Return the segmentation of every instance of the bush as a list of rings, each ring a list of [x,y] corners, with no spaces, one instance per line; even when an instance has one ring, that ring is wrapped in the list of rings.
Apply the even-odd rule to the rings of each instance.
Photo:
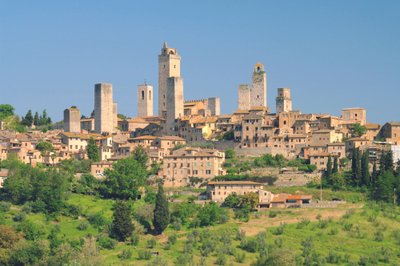
[[[330,235],[337,235],[339,231],[337,227],[335,227],[331,228],[331,230],[327,233]]]
[[[146,243],[148,244],[146,245],[148,249],[149,248],[151,249],[154,248],[156,245],[156,240],[153,238],[149,238],[151,239],[148,239]]]
[[[285,232],[284,231],[286,224],[281,224],[280,226],[275,229],[272,233],[275,235],[281,235]]]
[[[65,212],[64,212],[66,216],[69,216],[75,219],[77,219],[81,214],[81,207],[76,205],[71,205],[73,204],[69,205],[68,205]]]
[[[296,229],[301,229],[305,227],[309,224],[310,224],[310,220],[308,219],[303,218],[298,224],[297,222]]]
[[[151,252],[147,250],[139,250],[138,253],[138,259],[141,260],[150,260],[151,256]]]
[[[102,235],[98,237],[97,242],[100,248],[104,249],[108,249],[111,250],[115,248],[117,244],[117,241],[107,236],[103,235]]]
[[[384,238],[384,236],[382,232],[378,229],[374,234],[374,240],[378,242],[382,242]]]
[[[46,233],[44,228],[42,224],[38,224],[30,221],[29,220],[25,220],[25,221],[18,225],[17,227],[18,231],[22,231],[24,233],[25,237],[27,240],[36,241],[40,239],[44,238],[44,237]]]
[[[177,241],[177,236],[175,234],[171,234],[173,235],[168,236],[168,243],[172,245],[174,245]]]
[[[244,252],[242,252],[236,251],[234,254],[235,261],[239,263],[243,263],[245,259],[246,255]]]
[[[12,218],[14,222],[21,222],[25,220],[26,218],[26,213],[22,212],[18,212],[20,213],[16,213],[13,217],[14,218]]]
[[[273,218],[277,217],[278,213],[278,211],[271,210],[268,215],[270,217],[268,218]]]
[[[130,241],[131,245],[136,246],[138,245],[140,239],[139,234],[135,233],[133,233],[130,239]]]
[[[30,214],[32,212],[32,208],[30,204],[28,204],[30,203],[26,204],[22,207],[21,211],[27,214]]]
[[[11,204],[10,202],[1,201],[0,204],[0,211],[3,212],[8,212],[10,210]]]
[[[256,240],[257,239],[243,239],[240,243],[239,247],[244,250],[251,253],[255,253],[258,249],[258,244]]]
[[[88,218],[89,223],[95,227],[101,229],[111,223],[100,213],[95,213],[97,214],[91,215]]]
[[[125,249],[127,250],[123,250],[122,253],[121,253],[117,256],[122,260],[127,260],[131,259],[132,255],[132,251],[129,249]]]
[[[80,223],[77,227],[78,230],[83,231],[87,230],[88,226],[89,228],[89,223],[85,221],[84,221]]]
[[[227,260],[226,257],[223,253],[219,253],[217,256],[216,264],[219,265],[225,265],[227,264]]]

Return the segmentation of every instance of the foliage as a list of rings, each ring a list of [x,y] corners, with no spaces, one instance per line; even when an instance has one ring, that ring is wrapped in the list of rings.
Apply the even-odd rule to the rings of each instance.
[[[14,107],[8,104],[0,104],[0,121],[3,121],[4,119],[14,115]]]
[[[122,201],[117,201],[114,206],[113,215],[113,220],[111,226],[111,230],[110,235],[120,241],[124,241],[129,237],[131,236],[134,228],[133,227],[130,207],[129,206],[126,202]]]
[[[148,156],[144,148],[140,145],[136,147],[132,155],[135,160],[140,163],[141,166],[145,169],[147,168]]]
[[[228,149],[226,149],[225,152],[225,158],[228,159],[232,159],[236,158],[236,153],[234,149],[230,148]]]
[[[200,226],[209,226],[214,225],[218,223],[225,223],[228,219],[226,210],[220,207],[215,203],[214,202],[210,202],[210,203],[203,206],[199,211],[196,218],[192,221],[192,225],[193,227]]]
[[[156,200],[155,204],[154,215],[153,223],[155,230],[156,233],[161,234],[167,227],[170,221],[169,211],[168,206],[168,202],[164,193],[163,187],[160,183],[158,187],[158,192],[156,196]]]
[[[53,151],[53,146],[50,142],[46,141],[41,141],[37,144],[36,145],[36,149],[42,152],[43,153],[45,153]]]
[[[77,182],[75,189],[76,194],[77,193],[89,195],[93,195],[97,194],[97,192],[100,186],[100,182],[92,175],[88,173],[84,173]]]
[[[91,161],[96,162],[100,161],[100,154],[99,149],[96,144],[94,139],[91,137],[88,142],[86,149],[88,157]]]
[[[104,197],[108,198],[125,199],[123,200],[132,199],[137,199],[141,193],[139,189],[145,185],[146,177],[147,176],[146,171],[141,164],[132,157],[127,157],[129,158],[122,159],[113,164],[113,168],[105,171],[106,178],[100,187],[100,192]]]
[[[364,126],[358,123],[354,124],[353,123],[352,130],[352,136],[355,137],[360,137],[367,133],[367,128]]]

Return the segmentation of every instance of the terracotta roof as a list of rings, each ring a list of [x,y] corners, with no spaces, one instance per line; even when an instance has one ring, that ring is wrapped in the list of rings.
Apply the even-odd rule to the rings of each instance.
[[[170,140],[175,141],[173,140],[178,141],[185,141],[185,139],[177,136],[163,136],[158,138],[161,140]]]
[[[157,138],[156,136],[148,135],[143,135],[145,136],[141,136],[133,138],[131,139],[133,140],[153,140]]]
[[[310,199],[312,199],[312,195],[290,195],[286,197],[288,198],[286,199],[291,200],[289,199],[294,200]]]
[[[67,137],[71,138],[75,138],[88,139],[92,138],[97,139],[105,137],[99,134],[94,134],[92,133],[88,134],[76,133],[68,132],[62,132],[61,134]]]

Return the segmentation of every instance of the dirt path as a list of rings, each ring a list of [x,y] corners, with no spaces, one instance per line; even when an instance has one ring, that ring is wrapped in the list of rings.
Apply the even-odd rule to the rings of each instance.
[[[266,213],[259,218],[252,218],[249,222],[245,223],[240,223],[239,228],[243,230],[248,236],[252,236],[270,227],[276,227],[284,223],[289,224],[297,223],[304,219],[307,219],[311,221],[317,221],[317,216],[319,216],[323,219],[331,218],[337,220],[341,218],[348,210],[353,209],[358,212],[363,206],[359,204],[350,204],[352,205],[341,206],[340,208],[312,209],[300,209],[292,210],[288,213],[288,209],[285,209],[275,217],[271,219]]]

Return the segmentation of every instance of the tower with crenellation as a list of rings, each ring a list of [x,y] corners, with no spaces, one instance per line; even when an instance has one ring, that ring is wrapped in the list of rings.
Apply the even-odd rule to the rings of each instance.
[[[278,88],[278,95],[276,99],[276,113],[278,114],[284,112],[288,112],[292,111],[292,103],[291,92],[290,88]]]
[[[267,107],[267,80],[266,73],[264,69],[264,65],[258,62],[257,62],[254,67],[252,78],[251,99],[250,103],[251,107],[260,106]]]
[[[137,94],[138,104],[138,116],[141,117],[149,116],[153,116],[153,87],[147,84],[143,84],[138,86]]]

